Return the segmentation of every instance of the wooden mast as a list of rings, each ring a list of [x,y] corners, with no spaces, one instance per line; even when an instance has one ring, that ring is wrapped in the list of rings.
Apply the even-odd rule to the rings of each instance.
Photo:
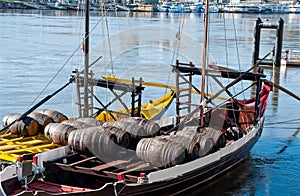
[[[85,9],[85,28],[84,51],[85,57],[84,76],[84,102],[83,117],[88,117],[89,113],[88,110],[89,112],[88,91],[88,84],[89,66],[89,8],[90,0],[86,0]]]
[[[208,32],[209,14],[209,0],[206,0],[205,5],[204,25],[204,39],[203,43],[202,60],[202,73],[201,88],[201,92],[200,103],[202,106],[200,109],[200,126],[203,126],[204,122],[203,121],[204,109],[204,105],[201,104],[204,102],[204,98],[205,94],[204,95],[205,85],[206,70],[207,64],[207,48]]]

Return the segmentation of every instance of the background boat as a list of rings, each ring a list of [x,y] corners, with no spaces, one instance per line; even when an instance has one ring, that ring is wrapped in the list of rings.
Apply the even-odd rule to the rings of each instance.
[[[281,144],[285,144],[285,141],[291,136],[294,131],[293,129],[289,130],[279,129],[277,128],[275,133],[273,129],[266,127],[268,133],[265,133],[262,141],[258,143],[259,145],[256,150],[254,148],[254,158],[250,159],[251,163],[255,164],[254,169],[258,173],[249,173],[254,175],[255,183],[259,183],[259,177],[261,177],[260,172],[264,172],[264,174],[268,177],[264,178],[269,180],[268,183],[272,186],[268,186],[271,190],[276,189],[275,187],[277,183],[284,184],[288,181],[293,184],[293,181],[289,181],[289,178],[285,179],[284,178],[285,182],[280,181],[278,182],[275,181],[273,174],[269,173],[268,171],[278,164],[285,164],[289,169],[288,173],[293,176],[298,174],[294,171],[298,169],[290,165],[289,155],[293,156],[293,154],[297,152],[292,150],[297,146],[293,142],[287,147],[287,151],[278,155],[275,153],[281,150]],[[277,109],[277,106],[271,104],[271,109],[269,113],[268,118],[272,120],[276,123],[276,117],[276,113],[272,109]],[[250,183],[250,185],[244,185],[248,188],[254,186],[256,191],[266,191],[265,186],[265,182],[260,186],[254,185]],[[293,71],[287,72],[289,80],[293,80],[293,73],[298,70],[289,69]],[[252,40],[252,25],[249,24],[249,33],[247,37]],[[286,111],[289,106],[285,105],[283,109],[279,106],[279,111]],[[273,170],[279,173],[283,172],[283,173],[287,172],[285,166],[285,171],[281,170]],[[260,148],[265,146],[266,152],[261,152]],[[284,95],[280,94],[278,95],[285,100],[288,100]],[[269,142],[274,140],[278,147],[274,147],[273,142]],[[291,114],[287,117],[293,120],[293,114]],[[266,157],[266,155],[271,155],[275,159],[269,159],[270,156]],[[6,109],[13,106],[8,104],[6,107]],[[249,180],[241,179],[242,183]],[[293,193],[294,189],[289,189],[290,192]],[[21,100],[26,100],[26,97],[22,97]],[[20,110],[20,107],[16,107],[15,110]],[[283,160],[278,160],[279,157],[283,157]],[[243,188],[236,190],[234,187],[233,190],[240,191]],[[297,80],[295,80],[293,84],[297,84]],[[263,144],[264,141],[267,141],[267,144]],[[287,27],[288,31],[292,30],[288,27]],[[273,104],[277,100],[272,100]],[[294,37],[289,37],[290,40]],[[287,158],[285,153],[288,153]],[[241,60],[245,62],[245,59]],[[283,82],[287,82],[284,79]],[[294,88],[291,85],[290,88]],[[296,124],[292,124],[293,127]],[[295,130],[298,127],[294,127]],[[293,171],[292,174],[289,172]],[[256,180],[255,176],[258,178]],[[190,25],[191,23],[187,23]],[[218,51],[214,51],[217,53]],[[28,101],[28,96],[27,99]],[[268,125],[271,126],[273,125]],[[296,160],[298,159],[293,159]],[[271,178],[272,175],[272,180]]]

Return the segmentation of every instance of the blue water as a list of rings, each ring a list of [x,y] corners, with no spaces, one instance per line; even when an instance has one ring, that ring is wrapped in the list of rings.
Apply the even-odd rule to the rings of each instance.
[[[22,113],[32,105],[57,89],[67,82],[72,71],[76,68],[80,69],[83,63],[81,45],[84,21],[81,13],[60,11],[15,10],[0,10],[0,120],[4,116],[11,113]],[[90,30],[99,23],[92,33],[91,44],[91,62],[103,55],[93,68],[96,74],[112,73],[112,67],[116,76],[128,78],[142,76],[144,80],[154,82],[159,80],[164,83],[174,84],[170,66],[177,57],[183,61],[191,60],[196,64],[200,63],[202,54],[203,14],[188,14],[184,15],[160,13],[118,13],[109,15],[106,20],[101,20],[98,12],[92,12]],[[206,194],[213,195],[298,195],[300,191],[300,138],[296,131],[300,128],[300,106],[299,102],[282,92],[273,91],[269,100],[264,129],[262,136],[251,152],[249,159],[235,170],[223,176],[202,189],[196,190],[192,195]],[[288,49],[300,50],[300,15],[294,14],[257,15],[253,14],[221,14],[211,14],[210,20],[209,49],[210,60],[231,68],[245,70],[249,69],[252,61],[253,37],[255,20],[259,17],[276,22],[280,17],[285,21],[283,48]],[[300,68],[289,66],[286,70],[282,69],[276,73],[271,69],[266,69],[267,79],[275,79],[283,86],[298,95],[300,86],[299,74]],[[72,98],[75,91],[74,86],[69,86],[66,90],[46,103],[43,107],[62,111],[69,116],[76,116],[76,111]],[[275,32],[271,30],[262,32],[261,58],[275,46]],[[150,90],[145,93],[146,100],[161,96],[166,90]],[[174,38],[179,28],[182,33],[180,42]],[[100,95],[103,100],[109,100],[112,96],[104,93]],[[101,30],[107,22],[109,26],[109,33]],[[73,52],[74,57],[67,61]],[[113,64],[108,63],[113,59]]]

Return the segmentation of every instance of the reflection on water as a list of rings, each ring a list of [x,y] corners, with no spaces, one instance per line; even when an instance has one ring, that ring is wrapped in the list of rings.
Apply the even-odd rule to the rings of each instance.
[[[81,20],[83,16],[82,12],[50,10],[43,11],[35,10],[1,10],[0,15],[0,29],[1,35],[0,54],[0,119],[10,113],[22,113],[63,65],[74,49],[81,45],[82,37],[82,30],[78,26],[83,24]],[[298,195],[300,190],[298,179],[300,179],[300,143],[298,134],[290,140],[291,137],[300,126],[299,113],[300,109],[299,102],[275,88],[270,97],[265,122],[265,126],[262,136],[251,152],[252,156],[235,170],[223,176],[202,189],[195,191],[193,195],[205,194],[217,195]],[[187,40],[186,44],[180,45],[183,53],[178,53],[179,57],[186,60],[199,57],[201,59],[201,51],[203,28],[203,14],[186,14],[183,22],[180,14],[152,13],[135,13],[120,12],[108,14],[109,31],[113,39],[112,43],[114,67],[117,73],[122,73],[129,76],[135,70],[154,81],[167,80],[174,52],[178,45],[175,35],[178,29],[178,24],[182,21],[184,34],[182,42]],[[264,14],[260,15],[250,14],[221,14],[211,14],[210,39],[209,51],[211,59],[221,65],[227,66],[233,69],[248,70],[251,66],[252,56],[254,23],[258,16],[262,18],[276,21],[281,17],[285,20],[283,43],[283,49],[289,49],[300,50],[300,35],[300,14]],[[267,79],[277,83],[298,95],[300,86],[300,69],[288,67],[285,72],[275,69],[265,69]],[[68,80],[71,71],[82,64],[82,51],[78,50],[76,57],[65,66],[63,71],[45,91],[42,98],[53,92]],[[66,112],[68,116],[72,116],[72,87],[50,100],[45,107],[51,108]],[[103,38],[103,32],[95,31],[96,38],[92,38],[90,42],[99,44],[93,48],[95,53],[91,62],[99,57],[105,49],[108,54],[107,38]],[[261,46],[263,54],[272,49],[274,45],[268,33],[262,36],[263,43]],[[101,58],[95,66],[99,73],[105,69],[108,69],[109,59]],[[100,19],[100,12],[92,12],[91,26],[95,25]],[[147,96],[158,96],[157,92],[151,92]],[[151,69],[155,69],[156,77],[151,75]],[[104,99],[109,97],[104,93]],[[277,153],[283,149],[282,153]]]
[[[206,185],[202,188],[198,189],[192,193],[186,194],[190,196],[203,195],[211,195],[215,196],[222,195],[255,195],[256,191],[256,187],[261,180],[263,180],[261,175],[263,168],[258,167],[254,164],[253,160],[250,156],[250,159],[246,160],[240,164],[233,170],[232,170],[227,173],[223,174],[222,173],[220,177]]]
[[[273,113],[277,113],[278,99],[279,89],[277,88],[273,88],[272,103],[272,105],[275,107],[272,107],[273,111]],[[280,84],[280,67],[274,67],[273,70],[273,82],[276,84]]]

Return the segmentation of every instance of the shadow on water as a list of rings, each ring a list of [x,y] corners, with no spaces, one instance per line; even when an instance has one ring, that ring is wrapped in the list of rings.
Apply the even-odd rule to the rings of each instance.
[[[292,142],[297,136],[300,131],[300,128],[299,128],[291,135],[293,136],[290,136],[286,143],[287,144],[283,146],[281,150],[276,153],[279,154],[283,153]]]
[[[209,195],[213,196],[222,195],[255,195],[256,190],[257,182],[261,180],[259,175],[262,168],[256,166],[255,160],[250,155],[247,160],[244,161],[233,169],[227,173],[223,174],[219,177],[204,186],[199,189],[195,188],[193,190],[189,190],[185,195],[193,196],[200,195]]]

